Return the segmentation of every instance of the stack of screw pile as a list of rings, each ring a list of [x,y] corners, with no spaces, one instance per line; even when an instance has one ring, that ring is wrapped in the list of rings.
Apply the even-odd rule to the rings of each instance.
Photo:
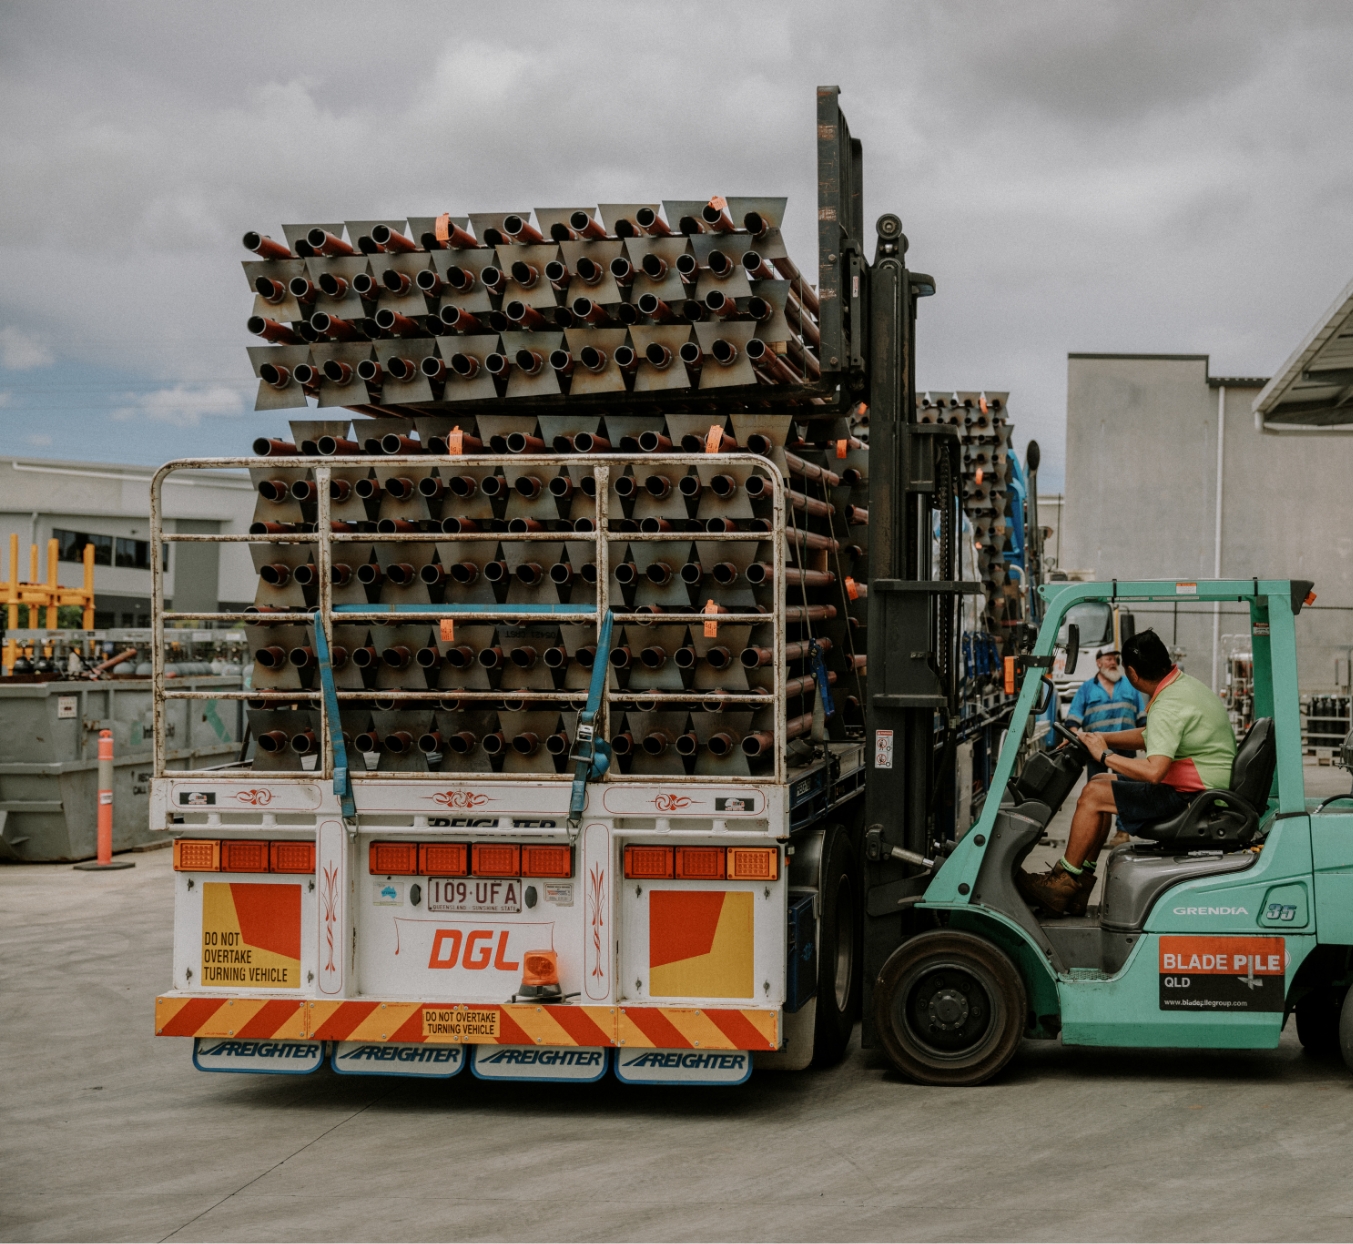
[[[303,407],[312,396],[320,405],[407,417],[474,403],[563,397],[624,403],[630,394],[687,394],[726,390],[754,401],[805,389],[820,378],[817,296],[786,251],[779,229],[785,199],[714,199],[556,209],[520,212],[350,222],[332,223],[284,225],[285,244],[258,233],[245,234],[244,245],[260,257],[243,265],[256,299],[248,330],[272,344],[249,351],[260,382],[257,409]]]
[[[255,442],[256,534],[313,530],[318,518],[315,459],[360,456],[371,464],[334,466],[329,499],[333,530],[373,538],[333,545],[332,600],[337,604],[573,605],[588,610],[597,602],[595,454],[634,456],[610,471],[607,540],[612,608],[674,615],[645,626],[617,626],[610,664],[610,725],[618,774],[752,776],[773,768],[776,715],[785,716],[792,754],[807,755],[819,649],[837,710],[825,723],[830,738],[862,728],[868,455],[846,420],[828,416],[817,393],[817,297],[786,253],[778,230],[784,199],[718,200],[619,205],[522,213],[354,222],[335,224],[284,226],[286,245],[252,233],[244,241],[261,259],[244,264],[256,302],[249,329],[273,344],[251,348],[261,408],[344,407],[342,418],[292,421],[290,435]],[[436,622],[340,620],[333,627],[333,666],[341,700],[342,734],[373,771],[570,775],[567,757],[597,651],[595,622],[456,621],[449,639]],[[319,714],[314,702],[269,700],[250,707],[259,769],[297,770],[319,763]],[[281,692],[319,687],[311,625],[255,621],[253,687]],[[320,603],[313,545],[252,545],[259,580],[255,612],[311,610]],[[753,453],[778,466],[791,487],[786,583],[775,583],[770,470],[728,459],[730,453]],[[776,701],[773,615],[786,606],[785,696]],[[626,534],[689,531],[689,542],[628,542]],[[718,692],[766,692],[765,706],[720,701]],[[719,613],[765,613],[766,624],[719,624]],[[414,542],[379,537],[432,532],[460,539]],[[766,542],[719,540],[734,531],[766,532]],[[673,452],[700,453],[700,466],[663,462]],[[655,690],[692,698],[653,701]],[[527,532],[551,539],[503,540]]]
[[[919,422],[953,424],[958,430],[962,448],[964,512],[969,521],[977,554],[977,570],[985,591],[980,628],[1002,644],[1014,625],[1023,619],[1021,590],[1017,572],[1007,572],[1006,554],[1012,550],[1011,539],[1015,536],[1010,494],[1007,487],[1012,478],[1011,447],[1012,428],[1006,406],[1008,392],[959,392],[949,395],[926,393],[920,398],[918,414]],[[988,673],[994,683],[999,672],[994,666]]]

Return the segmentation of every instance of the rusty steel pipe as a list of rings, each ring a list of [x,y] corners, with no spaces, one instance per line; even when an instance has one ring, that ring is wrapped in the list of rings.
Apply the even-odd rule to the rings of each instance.
[[[736,301],[718,290],[712,290],[706,296],[704,302],[706,308],[722,319],[726,319],[736,315],[738,311]]]
[[[294,443],[274,438],[258,437],[253,443],[253,452],[255,456],[268,456],[272,457],[287,456],[298,456],[298,451]]]
[[[794,567],[786,567],[785,571],[787,586],[825,587],[835,583],[836,577],[833,572],[803,569]],[[744,574],[750,584],[757,586],[772,583],[774,576],[774,567],[771,563],[758,562],[750,564]]]
[[[808,462],[786,451],[785,456],[786,464],[790,473],[811,480],[821,480],[831,487],[837,487],[841,482],[841,478],[829,469]]]
[[[269,361],[261,364],[259,371],[260,379],[274,388],[280,390],[287,388],[291,380],[291,371],[284,366]]]
[[[410,238],[382,223],[374,226],[371,231],[371,237],[374,242],[388,252],[413,252],[420,249]]]
[[[331,257],[340,256],[349,256],[357,254],[353,247],[339,238],[321,228],[316,227],[310,230],[306,236],[307,243],[316,253]]]
[[[815,356],[806,350],[798,338],[791,335],[787,343],[788,352],[796,367],[800,369],[810,380],[816,380],[820,378],[821,372],[820,364]]]
[[[785,697],[790,697],[813,691],[816,685],[816,681],[814,675],[806,675],[787,681],[785,685]],[[835,685],[839,679],[836,671],[828,671],[827,682],[829,686]]]
[[[355,324],[323,312],[316,312],[310,318],[310,326],[315,332],[339,341],[355,341],[368,339]]]
[[[673,311],[667,303],[651,292],[641,295],[636,305],[641,316],[645,316],[663,322],[669,322],[675,318]]]
[[[606,229],[587,211],[575,211],[568,219],[568,225],[579,237],[594,238],[601,238],[606,237]]]
[[[821,621],[831,620],[837,617],[837,610],[835,605],[820,605],[804,606],[786,605],[785,610],[785,622]]]
[[[548,324],[543,315],[533,307],[521,300],[512,300],[505,304],[503,310],[509,320],[523,330],[530,331],[540,331],[547,328]]]
[[[576,274],[586,285],[594,285],[600,282],[605,274],[605,269],[598,263],[586,255],[577,260]]]
[[[302,344],[301,338],[289,327],[267,317],[254,315],[247,318],[246,327],[249,332],[275,344]]]
[[[524,218],[516,214],[509,214],[503,218],[503,230],[513,242],[522,245],[541,243],[544,239],[542,234]]]
[[[476,316],[460,307],[454,306],[443,306],[439,313],[439,318],[442,324],[458,332],[468,334],[482,331],[482,325]]]
[[[726,210],[726,204],[722,198],[715,196],[702,209],[700,215],[701,221],[706,228],[719,233],[731,233],[735,232],[735,227]]]
[[[661,219],[652,207],[640,207],[635,214],[635,224],[644,233],[650,236],[657,237],[670,236],[671,230],[667,223]]]
[[[288,246],[256,231],[251,230],[245,233],[242,240],[245,248],[267,260],[291,259],[295,257]]]
[[[382,308],[376,312],[375,321],[378,327],[383,331],[393,333],[403,337],[418,335],[423,335],[424,329],[418,322],[389,308]],[[312,317],[312,322],[316,317]]]
[[[256,293],[270,304],[278,304],[285,300],[288,292],[287,286],[281,282],[265,276],[258,276],[255,282]]]
[[[757,369],[774,379],[784,383],[795,384],[801,383],[801,377],[788,366],[773,350],[767,342],[757,338],[752,338],[745,345],[747,357]]]
[[[737,346],[732,342],[723,338],[718,338],[711,343],[710,354],[717,365],[725,367],[732,366],[737,360],[739,353]]]

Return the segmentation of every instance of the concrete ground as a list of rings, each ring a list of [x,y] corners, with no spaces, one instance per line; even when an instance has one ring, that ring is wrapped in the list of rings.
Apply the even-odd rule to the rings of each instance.
[[[1136,1052],[1029,1043],[994,1084],[971,1090],[926,1089],[903,1081],[856,1045],[840,1067],[818,1073],[757,1073],[748,1085],[728,1090],[633,1089],[611,1081],[576,1088],[479,1083],[466,1073],[448,1082],[340,1078],[326,1071],[302,1078],[207,1075],[192,1070],[188,1041],[152,1037],[152,997],[169,979],[171,894],[168,851],[136,856],[136,869],[100,876],[53,865],[0,867],[0,1046],[7,1086],[0,1100],[0,1237],[7,1240],[862,1239],[1345,1239],[1353,1237],[1353,1078],[1340,1063],[1305,1056],[1290,1030],[1276,1052]],[[1311,794],[1348,788],[1342,771],[1307,769]]]

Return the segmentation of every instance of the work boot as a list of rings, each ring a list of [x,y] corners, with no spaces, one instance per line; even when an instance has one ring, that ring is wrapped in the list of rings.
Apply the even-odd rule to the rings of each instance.
[[[1093,870],[1087,869],[1075,878],[1078,887],[1075,895],[1066,910],[1065,914],[1070,917],[1081,917],[1085,915],[1088,909],[1090,897],[1095,885],[1097,873]]]
[[[1038,907],[1051,916],[1065,916],[1078,896],[1081,883],[1081,878],[1069,873],[1059,860],[1047,874],[1033,875],[1021,871],[1015,877],[1017,889],[1031,907]]]

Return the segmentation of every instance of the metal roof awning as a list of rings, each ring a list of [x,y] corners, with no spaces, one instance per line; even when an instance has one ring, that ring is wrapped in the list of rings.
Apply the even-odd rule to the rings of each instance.
[[[1263,431],[1319,431],[1353,428],[1353,282],[1349,283],[1303,342],[1258,395],[1253,404],[1257,427]]]

